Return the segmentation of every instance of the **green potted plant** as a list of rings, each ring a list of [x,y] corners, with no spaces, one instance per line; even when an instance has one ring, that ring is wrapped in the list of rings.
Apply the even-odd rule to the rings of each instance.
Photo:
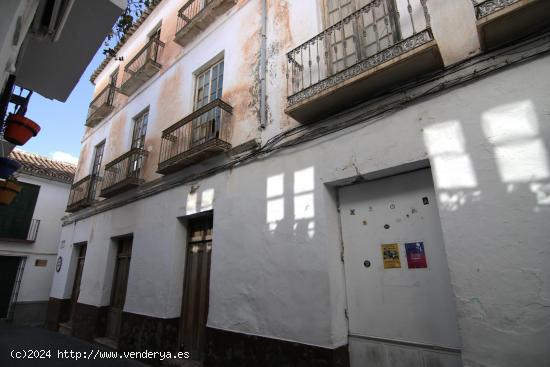
[[[16,178],[12,176],[8,179],[4,180],[0,178],[0,205],[9,205],[13,201],[17,194],[21,191],[22,187],[18,182]]]

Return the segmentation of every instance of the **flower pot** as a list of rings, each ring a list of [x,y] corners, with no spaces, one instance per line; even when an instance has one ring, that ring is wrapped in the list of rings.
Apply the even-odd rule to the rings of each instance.
[[[0,157],[0,178],[5,179],[6,179],[12,175],[15,171],[21,167],[20,163],[12,159],[4,157]]]
[[[40,130],[40,126],[33,121],[19,114],[10,114],[6,121],[6,126],[4,134],[4,139],[14,144],[19,145],[23,145],[32,137],[37,135]]]
[[[9,205],[21,190],[22,186],[13,181],[3,180],[0,183],[0,205]]]

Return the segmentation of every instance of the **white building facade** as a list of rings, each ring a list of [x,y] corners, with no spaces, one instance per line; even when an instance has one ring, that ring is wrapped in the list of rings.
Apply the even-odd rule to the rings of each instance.
[[[1,318],[18,325],[44,325],[51,287],[56,264],[56,256],[61,233],[60,226],[61,217],[65,214],[65,203],[69,195],[70,187],[76,166],[56,161],[31,153],[15,150],[10,157],[22,164],[18,180],[23,187],[9,206],[0,206],[0,259],[2,270],[2,313]]]
[[[62,229],[61,268],[54,275],[47,326],[126,350],[188,351],[207,366],[543,366],[550,362],[546,340],[550,338],[548,285],[550,178],[549,144],[548,3],[544,1],[397,0],[363,1],[303,1],[217,0],[209,3],[165,0],[154,4],[117,49],[117,57],[106,60],[92,77],[97,89],[87,120],[80,159]]]

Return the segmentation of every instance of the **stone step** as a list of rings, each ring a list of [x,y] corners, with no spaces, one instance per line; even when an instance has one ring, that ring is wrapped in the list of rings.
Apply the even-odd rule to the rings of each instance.
[[[72,335],[72,324],[70,323],[60,323],[59,326],[59,333],[70,336]]]

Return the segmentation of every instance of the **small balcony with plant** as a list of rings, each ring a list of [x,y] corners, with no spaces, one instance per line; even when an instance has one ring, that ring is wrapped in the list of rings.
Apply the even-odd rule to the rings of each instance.
[[[299,122],[306,123],[320,119],[382,94],[394,86],[414,79],[421,75],[443,67],[441,56],[430,27],[430,20],[426,0],[410,0],[397,2],[392,0],[373,0],[287,53],[287,107],[285,112]]]
[[[164,48],[164,43],[157,38],[152,38],[127,64],[124,69],[123,81],[120,87],[120,92],[127,96],[131,95],[148,80],[154,76],[160,70],[162,66],[159,62]]]
[[[477,27],[481,45],[485,49],[491,49],[541,30],[546,29],[550,29],[550,1],[546,0],[472,0],[475,10],[477,21]]]
[[[99,196],[106,198],[109,198],[136,187],[142,184],[144,181],[141,177],[143,165],[148,154],[146,150],[139,148],[132,148],[132,149],[105,165],[104,174],[102,181],[101,190]]]
[[[162,132],[161,147],[160,152],[159,163],[157,172],[163,174],[168,174],[180,170],[180,169],[231,149],[231,145],[229,142],[229,119],[232,112],[232,107],[220,99],[216,99],[193,112]]]
[[[176,33],[174,40],[179,44],[184,46],[205,29],[219,17],[226,12],[237,3],[237,0],[190,0],[179,10],[178,15]]]

